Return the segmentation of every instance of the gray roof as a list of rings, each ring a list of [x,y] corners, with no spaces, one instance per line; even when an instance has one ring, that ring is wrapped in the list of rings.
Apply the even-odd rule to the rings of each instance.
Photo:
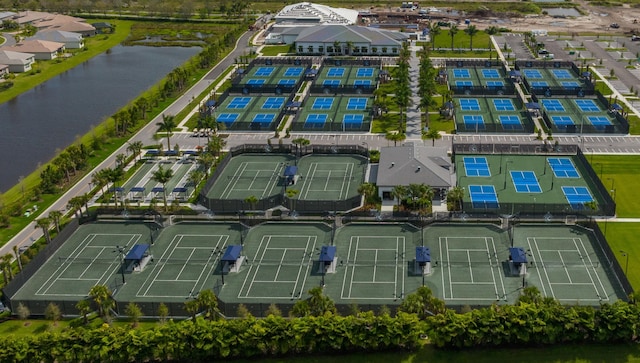
[[[9,11],[4,11],[6,12],[0,12],[0,20],[4,20],[11,17],[15,16],[17,13]]]
[[[10,65],[23,65],[28,64],[32,62],[35,56],[34,54],[17,52],[5,50],[0,50],[0,63]]]
[[[378,186],[390,186],[416,184],[425,184],[432,187],[447,188],[451,186],[451,164],[448,160],[447,152],[447,148],[443,147],[427,147],[409,143],[402,146],[396,147],[385,147],[381,148],[377,179]]]
[[[342,43],[346,42],[359,43],[368,43],[372,46],[400,46],[402,41],[409,38],[407,34],[399,32],[374,28],[356,26],[334,25],[326,25],[307,28],[301,31],[295,42],[316,42],[331,43],[338,41]]]
[[[70,32],[58,30],[43,30],[38,32],[32,37],[27,39],[35,39],[65,43],[63,42],[75,41],[82,42],[82,35],[77,33]]]

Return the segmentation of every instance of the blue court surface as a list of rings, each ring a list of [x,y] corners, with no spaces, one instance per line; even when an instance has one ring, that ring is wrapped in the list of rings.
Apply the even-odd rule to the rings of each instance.
[[[557,79],[569,79],[574,78],[568,70],[562,69],[552,69],[552,72]]]
[[[484,129],[485,127],[484,123],[484,119],[482,115],[463,115],[463,121],[467,129]]]
[[[498,70],[494,69],[482,69],[481,72],[484,78],[500,78],[500,74],[499,74]]]
[[[515,107],[511,99],[493,99],[493,103],[496,110],[499,111],[515,111]]]
[[[239,116],[239,114],[235,113],[224,113],[217,115],[216,121],[220,122],[224,122],[223,123],[228,126],[232,124]]]
[[[332,105],[333,105],[334,99],[333,97],[327,97],[321,98],[323,97],[319,98],[316,98],[313,103],[312,108],[314,110],[327,110],[331,109]]]
[[[504,82],[502,81],[487,81],[486,83],[487,87],[502,87],[504,86]]]
[[[249,79],[247,83],[249,85],[261,85],[265,83],[265,80],[263,79]]]
[[[345,69],[346,68],[330,68],[327,73],[327,76],[330,77],[341,77],[344,75]]]
[[[251,100],[251,97],[234,97],[226,108],[229,109],[245,109]]]
[[[475,177],[491,177],[490,171],[486,157],[464,157],[463,160],[464,163],[466,176]]]
[[[563,116],[553,115],[555,116],[551,116],[551,119],[556,126],[563,126],[574,125],[574,123],[571,117],[572,116]]]
[[[367,105],[367,98],[349,98],[347,106],[347,110],[365,110]]]
[[[548,82],[544,81],[533,81],[531,82],[530,83],[531,87],[540,88],[544,87],[548,87],[549,86]]]
[[[364,115],[362,114],[345,114],[343,117],[343,122],[347,128],[352,127],[360,127],[362,124],[364,120]]]
[[[612,125],[611,121],[605,116],[588,116],[587,118],[592,125],[597,126],[605,126]]]
[[[469,192],[471,201],[474,208],[499,208],[498,199],[495,190],[494,185],[469,185]]]
[[[336,87],[340,85],[341,84],[341,80],[324,80],[323,82],[323,86],[331,86]]]
[[[284,105],[285,99],[284,97],[270,97],[265,100],[265,101],[262,106],[262,109],[279,109]]]
[[[455,69],[454,68],[453,73],[454,78],[470,78],[470,73],[468,69]]]
[[[565,112],[565,108],[564,107],[559,100],[555,99],[542,99],[542,106],[548,111]]]
[[[277,84],[280,85],[295,85],[297,81],[294,79],[280,79]]]
[[[546,158],[556,178],[580,178],[579,174],[570,158],[563,157],[559,158]]]
[[[577,99],[579,100],[574,100],[576,104],[580,109],[583,112],[598,112],[602,111],[600,109],[594,101],[595,100],[587,99]]]
[[[253,119],[252,122],[256,123],[260,123],[263,126],[269,126],[273,121],[276,115],[272,114],[256,114]]]
[[[523,127],[519,116],[515,115],[499,115],[499,120],[502,125],[504,129],[522,129]]]
[[[579,186],[562,186],[562,190],[565,195],[566,199],[573,209],[585,209],[585,203],[593,201],[593,199],[587,187]]]
[[[265,77],[270,77],[273,72],[275,69],[275,67],[259,67],[256,71],[254,75],[256,76]]]
[[[459,98],[460,106],[462,111],[480,111],[479,99],[469,99],[461,98],[460,100]]]
[[[371,81],[369,80],[354,80],[353,86],[369,86],[371,85]]]
[[[562,87],[565,88],[578,88],[580,87],[580,83],[575,81],[562,81],[564,82],[560,82]]]
[[[539,70],[531,69],[526,69],[522,71],[523,74],[526,78],[539,79],[543,78],[542,75]]]
[[[287,77],[299,77],[302,73],[304,69],[303,67],[290,67],[284,72],[284,76]]]
[[[373,77],[374,71],[374,69],[372,68],[358,68],[356,75],[356,77]]]
[[[533,171],[510,171],[510,173],[516,192],[521,193],[542,193],[542,190],[539,184],[535,174]]]
[[[323,127],[328,117],[326,114],[309,114],[306,119],[305,122],[304,126],[307,128],[312,127],[310,128],[319,127]]]
[[[455,85],[459,87],[466,86],[473,86],[473,82],[468,80],[464,80],[464,81],[457,80],[456,82],[455,80]]]

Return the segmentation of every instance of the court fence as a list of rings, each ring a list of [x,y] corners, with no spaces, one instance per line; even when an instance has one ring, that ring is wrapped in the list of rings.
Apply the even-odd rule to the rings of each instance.
[[[458,115],[454,110],[454,115],[456,130],[457,133],[477,133],[481,132],[485,133],[489,132],[517,134],[528,133],[533,133],[535,128],[535,124],[530,113],[524,111],[518,112],[522,122],[520,129],[512,126],[508,124],[506,128],[499,119],[495,117],[490,110],[490,117],[492,117],[495,122],[489,122],[481,124],[482,126],[475,127],[480,124],[466,124],[464,121],[463,115]]]
[[[206,195],[219,179],[232,157],[247,153],[264,154],[295,154],[299,157],[315,154],[352,155],[360,155],[368,158],[368,148],[358,145],[309,145],[297,147],[291,144],[285,145],[244,144],[231,148],[229,153],[223,158],[214,172],[202,189],[198,197],[198,203],[206,207],[210,212],[236,215],[240,212],[254,210],[265,211],[283,206],[285,209],[294,210],[299,213],[324,214],[328,211],[346,211],[360,206],[362,196],[358,195],[338,201],[296,199],[291,202],[285,195],[285,187],[280,194],[259,200],[255,203],[251,204],[244,200],[236,199],[211,198]]]

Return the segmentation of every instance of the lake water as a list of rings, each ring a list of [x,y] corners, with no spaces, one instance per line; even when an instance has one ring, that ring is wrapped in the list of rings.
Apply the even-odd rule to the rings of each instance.
[[[56,153],[64,148],[112,115],[189,58],[199,52],[200,48],[169,47],[115,46],[110,52],[102,54],[22,94],[10,101],[0,104],[0,193],[18,183],[20,176],[26,176],[51,159]]]

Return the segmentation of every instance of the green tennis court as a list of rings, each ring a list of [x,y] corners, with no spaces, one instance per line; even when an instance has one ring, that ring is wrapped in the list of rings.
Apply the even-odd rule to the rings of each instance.
[[[357,189],[364,182],[365,170],[367,162],[364,157],[352,155],[308,155],[301,158],[298,163],[299,173],[301,177],[293,188],[300,190],[296,199],[313,200],[344,200],[354,196],[358,195]]]
[[[207,193],[207,197],[218,199],[232,199],[243,200],[248,197],[253,196],[259,199],[264,199],[283,193],[284,184],[283,173],[286,166],[295,164],[295,158],[291,155],[243,154],[232,158],[226,166],[212,187]]]

